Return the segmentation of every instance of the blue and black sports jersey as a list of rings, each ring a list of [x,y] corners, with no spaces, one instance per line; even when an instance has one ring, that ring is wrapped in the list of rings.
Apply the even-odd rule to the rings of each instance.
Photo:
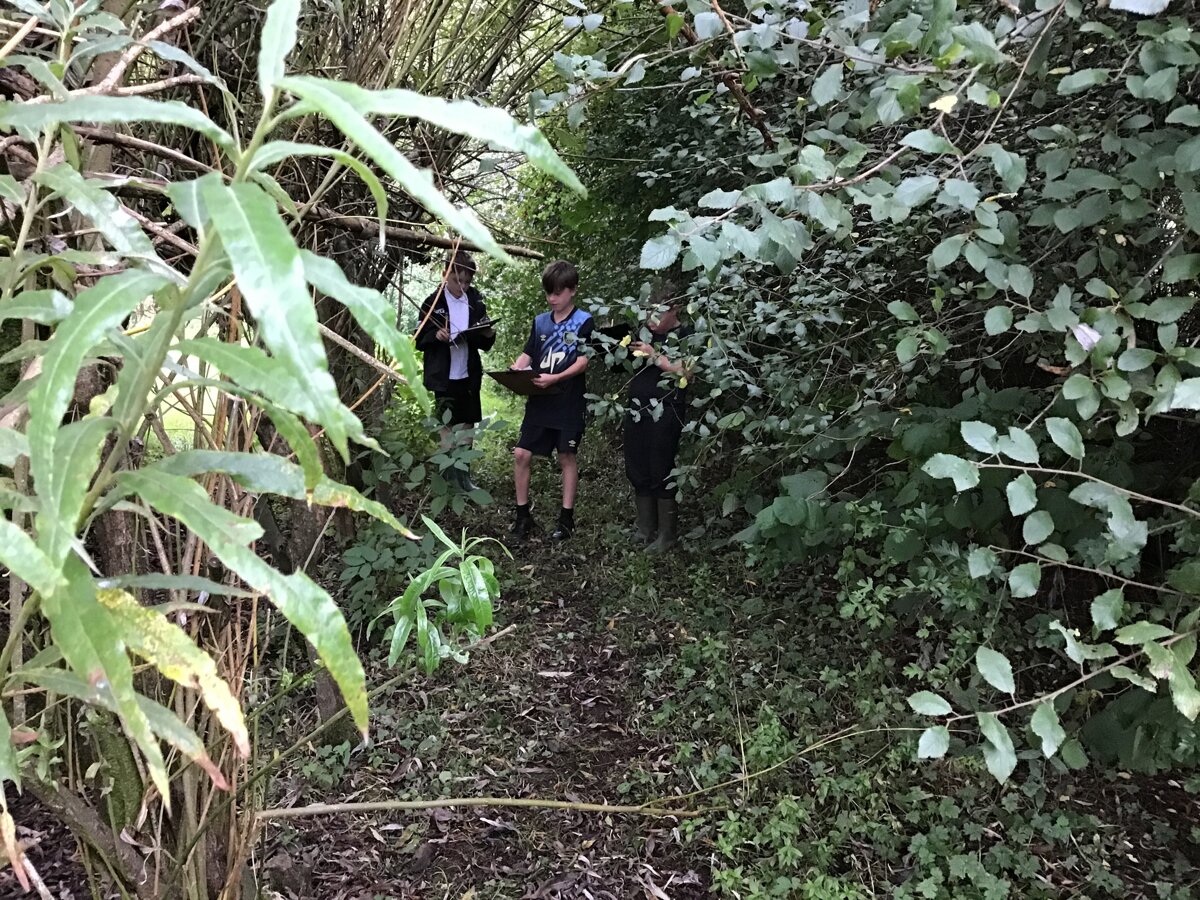
[[[575,363],[581,353],[586,354],[594,323],[590,313],[575,308],[568,317],[560,322],[555,322],[551,310],[536,316],[524,350],[531,360],[533,369],[540,374],[562,372]],[[554,394],[534,395],[527,398],[525,424],[582,432],[586,407],[586,379],[583,373],[561,384],[562,391]]]

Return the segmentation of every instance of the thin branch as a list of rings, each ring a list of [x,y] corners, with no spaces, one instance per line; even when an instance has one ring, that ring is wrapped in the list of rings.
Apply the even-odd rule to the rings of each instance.
[[[997,463],[980,463],[979,468],[1001,469],[1078,478],[1105,485],[1122,494],[1134,499],[1172,509],[1200,519],[1200,512],[1184,506],[1155,498],[1113,484],[1098,477],[1082,472],[1076,471]]]
[[[508,807],[571,810],[575,811],[660,817],[693,818],[703,814],[702,810],[679,810],[648,806],[623,806],[531,798],[467,797],[432,800],[398,801],[383,801],[331,804],[313,804],[302,807],[266,809],[257,814],[259,819],[290,819],[313,816],[380,811],[418,810],[461,807]]]
[[[198,4],[175,17],[164,22],[149,32],[126,51],[102,81],[93,87],[85,90],[88,94],[105,94],[115,89],[128,68],[147,49],[148,43],[157,39],[199,17],[203,11]]]

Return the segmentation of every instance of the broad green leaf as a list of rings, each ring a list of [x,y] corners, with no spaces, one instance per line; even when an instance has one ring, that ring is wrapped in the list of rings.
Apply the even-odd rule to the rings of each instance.
[[[942,758],[949,749],[950,736],[947,726],[933,726],[926,729],[921,735],[918,746],[918,759]]]
[[[1187,719],[1194,722],[1200,714],[1200,692],[1196,687],[1195,678],[1185,665],[1176,660],[1170,679],[1170,688],[1173,702],[1177,710]]]
[[[910,334],[901,339],[898,343],[896,349],[896,354],[898,361],[902,364],[906,364],[912,361],[919,354],[920,348],[920,343],[917,336]]]
[[[813,81],[810,94],[813,103],[818,109],[838,99],[842,92],[843,66],[839,60],[828,67]]]
[[[1006,656],[985,646],[981,646],[977,648],[975,659],[977,668],[984,679],[994,688],[1010,695],[1015,693],[1015,685],[1011,665]]]
[[[1013,311],[1007,306],[995,306],[988,310],[984,318],[984,326],[987,334],[993,336],[1006,332],[1013,324]]]
[[[25,191],[12,175],[4,174],[0,176],[0,199],[8,200],[17,205],[23,205],[26,200]]]
[[[1040,458],[1036,444],[1027,432],[1014,426],[1010,426],[1007,435],[999,438],[997,442],[997,448],[999,452],[1017,461],[1029,464],[1037,464]]]
[[[950,30],[956,41],[964,47],[968,56],[973,62],[983,65],[996,65],[1005,61],[1007,57],[1000,50],[992,33],[982,24],[977,21],[964,25],[953,26]]]
[[[1156,681],[1152,678],[1149,678],[1134,670],[1126,666],[1115,666],[1110,671],[1114,677],[1128,682],[1152,694],[1156,693],[1158,688]]]
[[[355,285],[348,280],[336,262],[303,250],[301,254],[306,279],[318,290],[336,299],[348,309],[362,328],[381,346],[386,350],[399,365],[413,394],[426,413],[430,407],[429,396],[423,385],[422,370],[416,358],[412,338],[399,332],[395,325],[396,312],[378,291]]]
[[[1142,371],[1152,365],[1158,359],[1155,351],[1143,348],[1132,348],[1124,351],[1117,360],[1117,368],[1124,372]]]
[[[205,703],[232,737],[235,745],[242,756],[248,756],[250,747],[248,734],[240,705],[209,655],[202,651],[183,630],[158,612],[142,607],[132,595],[120,590],[109,589],[96,592],[97,599],[110,613],[129,649],[155,666],[163,676],[183,686],[198,690]]]
[[[1117,588],[1105,592],[1097,596],[1091,603],[1091,615],[1095,628],[1099,631],[1116,629],[1124,610],[1124,598],[1123,589]]]
[[[203,743],[193,730],[181,721],[175,713],[145,696],[137,695],[137,703],[154,734],[195,762],[208,774],[218,789],[228,790],[228,784],[220,770],[211,759]],[[86,703],[96,705],[115,714],[119,711],[110,689],[104,686],[90,684],[69,670],[50,668],[23,668],[17,673],[22,681],[63,696],[72,697]]]
[[[977,579],[990,575],[995,569],[998,563],[998,558],[996,552],[987,547],[976,547],[968,554],[968,567],[970,576]]]
[[[1069,419],[1053,417],[1046,420],[1048,433],[1056,446],[1069,456],[1077,460],[1082,460],[1084,456],[1084,448],[1082,436],[1076,426]]]
[[[354,171],[369,189],[375,202],[378,222],[380,228],[378,240],[380,251],[384,249],[386,238],[386,223],[389,203],[386,191],[372,169],[355,156],[332,147],[286,141],[274,141],[264,145],[255,153],[250,165],[251,171],[263,170],[288,158],[317,156],[328,157]]]
[[[262,592],[311,643],[338,686],[360,731],[365,735],[368,723],[365,674],[356,654],[343,615],[328,594],[301,572],[285,576],[269,566],[245,545],[261,536],[261,528],[255,523],[215,506],[201,487],[189,479],[148,468],[121,473],[122,488],[136,493],[157,510],[175,519],[198,535],[218,558],[252,587]]]
[[[143,755],[152,780],[165,806],[170,807],[170,787],[163,758],[149,723],[139,703],[133,683],[133,672],[120,631],[110,614],[97,600],[95,586],[83,562],[75,554],[66,558],[63,570],[66,586],[43,596],[42,609],[50,623],[54,641],[73,670],[96,690],[107,689],[111,694],[118,715],[125,729]]]
[[[705,41],[724,33],[725,30],[718,13],[705,11],[695,14],[693,21],[693,27],[699,39]]]
[[[1175,386],[1167,409],[1200,409],[1200,378],[1189,378],[1178,382]]]
[[[948,266],[958,258],[966,240],[966,236],[962,234],[955,234],[947,237],[937,244],[931,253],[930,260],[935,269],[942,269]]]
[[[1128,645],[1138,645],[1160,640],[1172,636],[1174,631],[1162,625],[1146,621],[1142,621],[1124,627],[1118,630],[1112,638],[1118,643]]]
[[[428,210],[489,254],[508,263],[512,260],[470,209],[455,207],[435,186],[431,172],[418,168],[365,119],[360,109],[370,109],[372,104],[382,105],[370,99],[373,93],[354,86],[310,78],[286,77],[280,81],[280,86],[309,102],[318,109],[382,168],[397,181],[404,190]],[[373,92],[376,98],[384,92]],[[473,107],[478,113],[483,109]]]
[[[1174,108],[1164,121],[1168,124],[1181,124],[1193,127],[1200,127],[1200,109],[1194,103]]]
[[[939,716],[950,715],[953,711],[951,705],[938,694],[928,691],[920,691],[911,695],[908,699],[909,706],[917,713],[922,715]]]
[[[1062,635],[1065,642],[1065,651],[1068,657],[1075,663],[1082,664],[1086,661],[1107,659],[1118,655],[1116,648],[1109,644],[1089,644],[1081,643],[1077,638],[1079,633],[1077,629],[1068,629],[1056,620],[1051,623],[1050,627]]]
[[[1200,253],[1190,253],[1171,257],[1164,264],[1162,272],[1162,281],[1167,284],[1194,281],[1200,274]]]
[[[1060,723],[1052,702],[1046,701],[1038,704],[1031,718],[1030,724],[1033,731],[1041,740],[1042,751],[1047,760],[1055,755],[1066,739],[1067,735]]]
[[[679,236],[672,232],[667,234],[657,236],[646,241],[642,248],[639,266],[644,269],[657,270],[664,269],[672,265],[678,256],[682,246]]]
[[[1088,758],[1080,742],[1074,738],[1064,743],[1060,751],[1060,757],[1067,766],[1073,770],[1080,770],[1084,768],[1088,765]]]
[[[116,327],[135,306],[167,282],[160,276],[132,269],[102,279],[79,294],[74,310],[57,328],[44,357],[42,373],[29,398],[30,417],[27,432],[30,450],[30,469],[45,506],[38,518],[39,544],[55,566],[61,564],[74,533],[76,521],[62,518],[72,510],[62,508],[63,497],[68,493],[68,482],[92,476],[93,470],[83,472],[66,470],[58,445],[61,423],[75,389],[77,374],[86,356],[109,329]],[[80,438],[86,433],[77,429]]]
[[[996,452],[997,431],[993,426],[984,422],[973,421],[960,423],[960,431],[963,439],[967,444],[981,453],[992,454]]]
[[[899,320],[903,322],[914,322],[919,321],[919,316],[911,304],[906,301],[898,300],[889,303],[887,306],[888,311]]]
[[[0,562],[14,575],[20,578],[41,595],[45,596],[60,588],[62,581],[56,567],[27,534],[6,518],[0,515]]]
[[[1015,264],[1008,267],[1008,277],[1011,288],[1019,294],[1027,298],[1031,296],[1034,288],[1034,279],[1033,274],[1029,267],[1021,264]]]
[[[1063,77],[1060,81],[1057,90],[1060,95],[1071,95],[1104,83],[1108,78],[1109,70],[1102,68],[1089,68],[1076,71]]]
[[[952,478],[954,482],[956,491],[964,491],[975,487],[979,482],[979,470],[974,464],[960,457],[948,454],[940,453],[932,456],[922,467],[925,472],[935,478]]]
[[[930,175],[919,175],[906,178],[898,184],[894,195],[897,202],[914,209],[924,204],[936,194],[940,183],[937,177]]]
[[[985,740],[983,752],[988,770],[1000,783],[1004,783],[1014,771],[1017,761],[1016,753],[1009,732],[995,714],[982,712],[977,714],[977,720]]]
[[[1042,543],[1053,533],[1055,526],[1050,513],[1044,510],[1039,510],[1030,514],[1023,523],[1022,537],[1026,544],[1035,545]]]
[[[1028,598],[1036,595],[1040,586],[1041,570],[1039,564],[1035,562],[1020,564],[1009,573],[1008,584],[1013,596],[1017,598]]]
[[[201,112],[179,101],[157,101],[135,96],[105,96],[87,95],[71,97],[59,102],[36,104],[5,102],[0,103],[0,127],[18,127],[41,131],[60,124],[82,122],[100,124],[139,123],[149,122],[178,125],[191,129],[212,140],[224,149],[233,150],[236,144],[230,135]]]
[[[922,129],[908,133],[901,141],[901,145],[934,155],[951,154],[958,154],[957,149],[944,137],[928,129]]]
[[[72,302],[63,294],[56,290],[23,291],[15,294],[12,300],[0,306],[0,322],[9,319],[30,319],[41,324],[55,324],[68,316],[73,308]]]
[[[300,0],[273,0],[267,11],[266,20],[262,30],[262,42],[258,60],[258,78],[260,90],[265,101],[270,99],[276,86],[284,76],[286,59],[296,44],[299,17],[301,4]]]
[[[214,224],[228,253],[240,288],[258,323],[263,342],[297,382],[316,412],[315,421],[322,425],[343,458],[348,458],[347,436],[361,433],[361,423],[339,400],[336,386],[329,373],[324,348],[318,332],[315,307],[309,294],[299,251],[290,232],[281,220],[274,202],[257,186],[244,183],[226,186],[211,181],[201,189]]]

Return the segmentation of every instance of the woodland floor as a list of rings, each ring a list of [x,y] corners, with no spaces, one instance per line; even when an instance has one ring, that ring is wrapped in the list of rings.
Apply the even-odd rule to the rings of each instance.
[[[1200,877],[1199,783],[1113,771],[1051,772],[1000,789],[970,754],[939,764],[915,763],[902,669],[914,653],[906,634],[866,635],[838,618],[821,583],[800,567],[762,585],[735,549],[712,551],[688,540],[675,559],[652,560],[629,545],[629,502],[616,449],[595,428],[583,445],[577,536],[561,548],[542,538],[512,547],[513,560],[486,549],[499,566],[503,594],[495,612],[500,635],[463,665],[445,663],[431,678],[418,673],[372,705],[373,746],[355,752],[349,743],[301,754],[272,784],[271,805],[493,795],[621,804],[649,802],[708,810],[700,820],[680,821],[565,811],[471,808],[271,821],[252,862],[264,898],[479,900],[613,898],[797,897],[832,900],[916,891],[915,896],[1190,897]],[[72,842],[30,807],[17,819],[41,842],[30,852],[56,897],[87,897]],[[494,491],[496,504],[471,513],[472,534],[506,537],[511,499],[507,456],[498,437],[476,478]],[[552,527],[558,480],[545,462],[534,473],[535,516]],[[313,725],[297,701],[294,716],[274,723],[282,747]],[[966,881],[979,864],[1002,872],[1013,887],[993,893]],[[371,684],[390,678],[379,649],[363,648]],[[20,896],[8,872],[2,872],[0,897]],[[697,511],[685,505],[681,530],[698,529]]]

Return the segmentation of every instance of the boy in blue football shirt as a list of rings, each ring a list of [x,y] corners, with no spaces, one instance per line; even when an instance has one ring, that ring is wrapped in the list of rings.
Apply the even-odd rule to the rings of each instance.
[[[533,384],[541,388],[557,388],[554,392],[529,395],[517,445],[514,451],[514,479],[516,498],[516,518],[511,532],[518,538],[525,538],[535,527],[530,511],[529,492],[533,455],[549,456],[556,451],[562,475],[562,505],[557,526],[551,535],[552,540],[560,541],[569,538],[574,530],[573,512],[578,484],[577,451],[583,435],[586,407],[584,374],[588,365],[586,344],[593,330],[593,321],[590,314],[573,306],[578,283],[578,270],[570,262],[559,260],[548,264],[542,275],[542,284],[550,310],[537,315],[523,352],[513,364],[512,369],[533,369],[537,374]]]

